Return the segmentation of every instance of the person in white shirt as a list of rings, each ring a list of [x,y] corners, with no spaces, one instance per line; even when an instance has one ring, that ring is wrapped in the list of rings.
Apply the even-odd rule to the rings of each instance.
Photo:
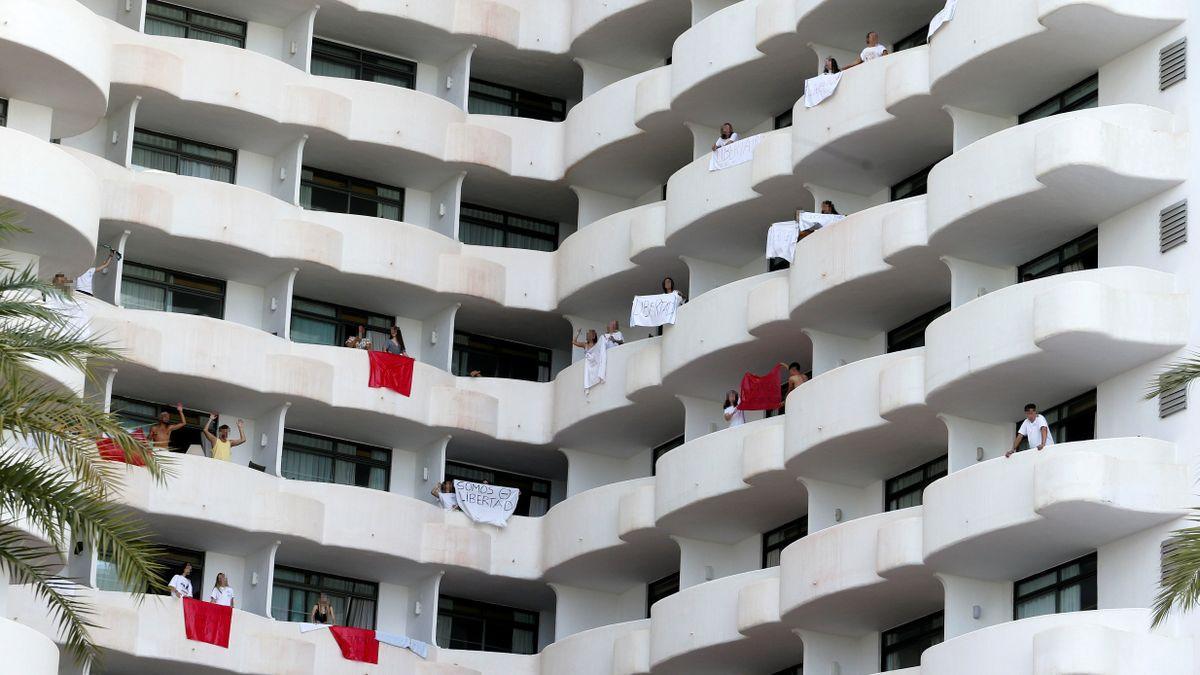
[[[853,64],[846,67],[847,69],[878,58],[889,53],[888,49],[883,45],[879,43],[879,35],[874,31],[867,33],[866,40],[867,45],[860,53],[859,59]]]
[[[721,125],[720,132],[720,136],[712,146],[712,150],[715,151],[719,148],[735,142],[739,140],[738,134],[733,129],[731,122],[726,122]]]
[[[737,390],[729,390],[726,395],[723,413],[724,418],[729,424],[729,428],[740,426],[745,423],[745,419],[744,412],[738,409],[740,398]]]
[[[174,575],[171,579],[168,585],[173,596],[178,598],[193,597],[193,588],[189,577],[192,572],[192,567],[190,563],[185,563],[181,573]]]
[[[90,268],[76,278],[74,283],[76,291],[89,295],[93,295],[93,287],[94,275],[98,272],[103,272],[111,263],[114,260],[115,252],[110,249],[109,254],[103,263],[96,267]]]
[[[223,606],[228,606],[232,608],[235,606],[235,591],[228,583],[227,576],[223,573],[218,573],[215,584],[209,595],[209,601]]]
[[[624,344],[624,339],[619,327],[619,320],[611,320],[606,328],[606,332],[602,337],[606,342],[609,348]]]
[[[1011,449],[1004,454],[1006,458],[1016,452],[1023,438],[1027,439],[1030,448],[1035,448],[1039,451],[1054,443],[1052,435],[1044,416],[1038,414],[1036,404],[1030,403],[1024,407],[1025,419],[1019,428]]]

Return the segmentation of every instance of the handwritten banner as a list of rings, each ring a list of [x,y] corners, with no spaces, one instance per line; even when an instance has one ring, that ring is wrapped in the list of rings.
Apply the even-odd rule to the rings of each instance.
[[[475,522],[490,524],[505,528],[508,518],[514,513],[520,494],[520,489],[478,483],[456,479],[454,483],[457,504],[462,511]]]
[[[944,24],[953,18],[958,0],[947,0],[946,4],[932,19],[928,28],[927,39],[932,37],[937,30]]]
[[[839,214],[828,214],[808,212],[801,212],[800,225],[800,230],[819,229],[831,225],[844,219],[846,216]]]
[[[682,298],[676,293],[664,294],[638,296],[634,297],[631,313],[630,325],[652,327],[675,323],[677,310]]]
[[[709,172],[729,168],[752,160],[754,151],[757,146],[762,140],[762,135],[757,135],[720,147],[710,155]]]
[[[766,258],[782,258],[791,263],[793,259],[798,237],[800,230],[800,223],[791,220],[772,224],[767,233]]]
[[[804,98],[805,108],[812,108],[831,96],[834,92],[842,76],[842,72],[836,73],[825,73],[805,80]]]

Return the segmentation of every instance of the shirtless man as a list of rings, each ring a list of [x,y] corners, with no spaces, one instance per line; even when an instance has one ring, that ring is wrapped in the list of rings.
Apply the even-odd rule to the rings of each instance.
[[[165,448],[170,450],[169,443],[171,434],[176,430],[183,428],[187,424],[183,408],[181,403],[176,403],[176,409],[180,417],[180,421],[175,424],[170,424],[170,412],[165,410],[160,412],[158,418],[158,422],[150,428],[149,437],[152,447],[159,449]]]
[[[779,406],[779,411],[784,411],[786,403],[787,396],[793,391],[808,380],[807,376],[803,372],[799,363],[795,361],[788,365],[781,362],[778,365],[787,367],[788,376],[786,384],[783,387],[782,395],[783,403]]]

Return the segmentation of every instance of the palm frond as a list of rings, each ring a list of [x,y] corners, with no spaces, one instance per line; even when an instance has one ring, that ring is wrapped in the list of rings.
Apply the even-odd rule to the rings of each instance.
[[[1163,394],[1186,386],[1200,377],[1200,352],[1194,352],[1188,357],[1183,358],[1170,365],[1158,375],[1156,379],[1148,384],[1145,399],[1152,399]]]
[[[1195,608],[1200,602],[1200,526],[1192,526],[1173,531],[1169,545],[1165,547],[1162,559],[1162,578],[1159,591],[1154,602],[1152,626],[1158,626],[1174,609],[1185,611]],[[1189,519],[1193,522],[1200,522],[1200,516],[1194,516]]]

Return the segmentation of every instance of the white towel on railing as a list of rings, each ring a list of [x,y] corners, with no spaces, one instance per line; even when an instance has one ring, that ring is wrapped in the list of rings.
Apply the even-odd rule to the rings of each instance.
[[[928,28],[927,39],[932,37],[937,30],[945,23],[950,21],[953,17],[956,9],[957,0],[947,0],[946,4],[932,19]]]
[[[804,103],[806,108],[812,108],[831,96],[834,92],[842,76],[842,72],[837,73],[826,73],[818,75],[805,81]]]
[[[400,648],[409,650],[425,660],[428,656],[428,644],[418,640],[402,635],[376,630],[376,638],[379,642]]]
[[[752,160],[754,151],[757,146],[762,140],[762,135],[760,134],[718,147],[710,156],[709,167],[709,172],[729,168]]]
[[[768,231],[766,249],[766,258],[782,258],[791,263],[793,259],[800,228],[800,223],[793,221],[785,221],[772,224]]]
[[[317,630],[330,628],[330,624],[322,624],[305,622],[301,622],[299,625],[299,629],[301,633],[305,633]]]

